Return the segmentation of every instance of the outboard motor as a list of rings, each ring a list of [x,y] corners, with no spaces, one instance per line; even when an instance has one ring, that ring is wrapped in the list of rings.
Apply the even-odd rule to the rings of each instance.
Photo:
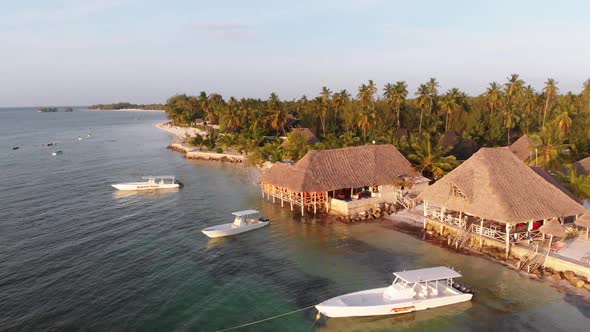
[[[184,186],[185,185],[181,182],[177,180],[175,180],[175,183],[179,185],[179,188],[183,188]]]

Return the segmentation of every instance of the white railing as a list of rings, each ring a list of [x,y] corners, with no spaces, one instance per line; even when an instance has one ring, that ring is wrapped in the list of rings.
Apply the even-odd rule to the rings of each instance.
[[[496,239],[501,241],[505,241],[505,237],[506,233],[492,228],[483,227],[479,226],[481,225],[473,224],[473,232],[476,234],[484,236],[489,238]]]

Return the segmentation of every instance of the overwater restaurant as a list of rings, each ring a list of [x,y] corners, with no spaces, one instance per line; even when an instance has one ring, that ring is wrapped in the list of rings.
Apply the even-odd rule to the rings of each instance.
[[[465,162],[418,195],[424,202],[424,228],[429,221],[434,221],[443,228],[449,226],[486,238],[504,242],[508,256],[511,243],[523,242],[529,244],[535,241],[543,243],[545,236],[540,228],[551,220],[559,220],[560,223],[571,222],[586,211],[573,195],[552,179],[550,175],[539,169],[534,169],[526,165],[508,148],[482,148]]]
[[[306,210],[315,213],[322,209],[331,213],[348,216],[366,211],[378,204],[385,203],[394,203],[416,194],[428,185],[428,180],[420,175],[406,158],[392,145],[368,145],[328,150],[311,150],[303,158],[293,165],[277,163],[261,175],[262,196],[280,202],[282,206],[288,205],[291,209],[299,208],[303,216]]]

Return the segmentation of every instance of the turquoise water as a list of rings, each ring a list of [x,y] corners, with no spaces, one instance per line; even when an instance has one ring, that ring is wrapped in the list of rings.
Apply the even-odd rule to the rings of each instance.
[[[392,280],[391,271],[441,265],[453,266],[461,271],[477,292],[472,302],[393,317],[321,320],[312,327],[316,312],[311,310],[246,328],[240,331],[427,331],[586,330],[590,323],[590,301],[561,285],[538,282],[480,257],[460,255],[396,230],[388,223],[345,225],[337,223],[302,223],[297,213],[262,200],[251,170],[236,165],[185,160],[182,155],[165,149],[171,137],[152,126],[165,118],[160,113],[128,113],[76,111],[72,113],[37,113],[32,110],[0,110],[0,166],[2,183],[0,193],[0,330],[193,331],[214,331],[305,307],[346,292],[384,286]],[[230,212],[247,208],[258,208],[273,221],[270,227],[229,239],[209,240],[199,231],[207,226],[230,221]],[[175,174],[186,186],[178,192],[125,194],[114,191],[108,184],[123,181],[132,181],[147,174]],[[56,140],[59,146],[47,148],[41,145]],[[65,153],[54,158],[50,153],[58,149]]]

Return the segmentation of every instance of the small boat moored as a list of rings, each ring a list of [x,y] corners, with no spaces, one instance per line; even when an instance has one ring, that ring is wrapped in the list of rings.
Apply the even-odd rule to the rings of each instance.
[[[269,219],[261,217],[259,211],[255,210],[246,210],[232,213],[235,217],[234,222],[212,226],[201,231],[210,238],[229,236],[253,230],[266,226],[270,223]]]
[[[177,189],[182,187],[184,185],[179,181],[175,180],[175,176],[145,176],[141,178],[148,180],[144,182],[132,182],[126,183],[112,184],[111,186],[119,190],[146,190],[169,189]]]
[[[453,281],[453,279],[460,278],[460,274],[454,270],[446,267],[434,267],[393,273],[396,278],[389,287],[379,288],[350,293],[333,298],[316,305],[316,309],[322,314],[328,317],[343,317],[389,315],[405,313],[453,304],[471,300],[473,295],[465,285]]]
[[[52,152],[52,155],[55,156],[63,154],[63,151],[59,150]]]

